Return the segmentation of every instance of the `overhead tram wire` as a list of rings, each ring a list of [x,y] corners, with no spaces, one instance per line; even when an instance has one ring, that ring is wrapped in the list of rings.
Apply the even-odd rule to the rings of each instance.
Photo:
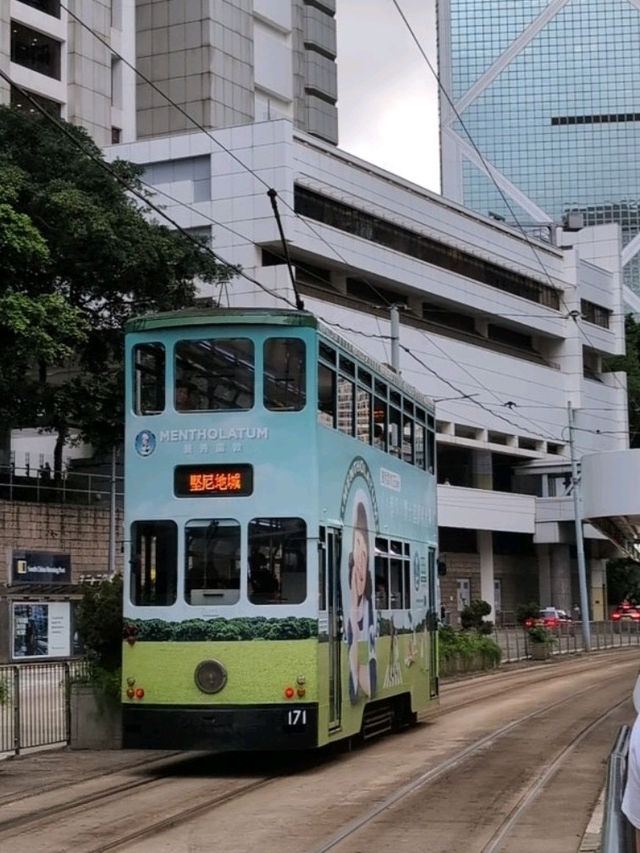
[[[184,116],[244,169],[248,172],[268,190],[272,189],[265,180],[228,148],[185,110],[118,52],[104,39],[75,13],[68,8],[64,3],[60,1],[60,7],[64,10],[81,26],[95,37],[110,53],[121,61],[148,85]],[[344,263],[349,266],[345,258],[315,229],[289,205],[284,201],[285,206],[308,227],[311,232],[317,237]],[[266,292],[294,307],[289,300],[271,291],[259,282],[244,273],[238,272],[245,278],[255,284]],[[390,307],[392,303],[370,283],[368,284]],[[231,266],[219,256],[207,247],[211,253],[227,266]],[[184,233],[184,228],[172,224]],[[158,210],[168,221],[173,221]],[[546,269],[547,280],[551,281]],[[422,49],[416,40],[421,53]],[[427,57],[423,54],[430,67]],[[398,6],[398,11],[404,17]],[[379,326],[379,317],[376,321]],[[529,242],[526,233],[525,238]]]
[[[200,249],[210,254],[228,271],[244,278],[264,291],[269,295],[286,303],[293,308],[297,307],[288,298],[277,293],[268,288],[256,279],[243,272],[241,268],[229,262],[207,245],[196,239],[189,231],[179,224],[121,176],[105,161],[98,158],[90,151],[86,149],[72,133],[32,97],[29,92],[13,81],[7,73],[0,69],[0,77],[19,92],[21,96],[29,101],[32,105],[44,118],[55,126],[77,148],[97,165],[109,174],[129,192],[139,200],[168,222],[179,232]]]

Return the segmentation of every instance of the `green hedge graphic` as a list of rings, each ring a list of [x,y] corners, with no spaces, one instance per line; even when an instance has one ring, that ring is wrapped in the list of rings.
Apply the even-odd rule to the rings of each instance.
[[[240,617],[229,619],[217,617],[212,619],[194,619],[181,622],[170,622],[158,619],[142,620],[125,620],[125,638],[135,627],[135,636],[138,641],[156,642],[169,641],[193,642],[202,641],[236,641],[257,639],[278,640],[307,639],[318,635],[318,624],[316,619],[295,617],[276,618],[256,617]]]

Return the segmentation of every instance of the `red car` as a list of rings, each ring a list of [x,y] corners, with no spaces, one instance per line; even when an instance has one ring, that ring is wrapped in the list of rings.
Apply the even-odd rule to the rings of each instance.
[[[565,610],[549,606],[540,610],[538,617],[528,617],[523,624],[526,629],[539,625],[544,627],[552,631],[557,634],[569,634],[573,636],[575,628],[575,622]]]
[[[611,613],[611,620],[618,625],[625,623],[631,623],[640,624],[640,608],[633,604],[625,600]]]

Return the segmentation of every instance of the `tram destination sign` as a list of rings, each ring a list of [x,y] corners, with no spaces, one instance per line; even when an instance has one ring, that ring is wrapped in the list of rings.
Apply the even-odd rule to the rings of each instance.
[[[185,465],[177,466],[174,470],[174,492],[176,497],[224,497],[247,496],[253,494],[253,466],[248,464],[209,464],[207,465]]]

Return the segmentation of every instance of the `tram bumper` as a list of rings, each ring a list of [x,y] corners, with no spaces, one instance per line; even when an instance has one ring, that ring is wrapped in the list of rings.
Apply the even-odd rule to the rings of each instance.
[[[122,710],[123,748],[234,751],[269,751],[312,748],[317,746],[318,708],[313,704],[246,706],[169,707],[158,705],[139,706],[124,704]]]

